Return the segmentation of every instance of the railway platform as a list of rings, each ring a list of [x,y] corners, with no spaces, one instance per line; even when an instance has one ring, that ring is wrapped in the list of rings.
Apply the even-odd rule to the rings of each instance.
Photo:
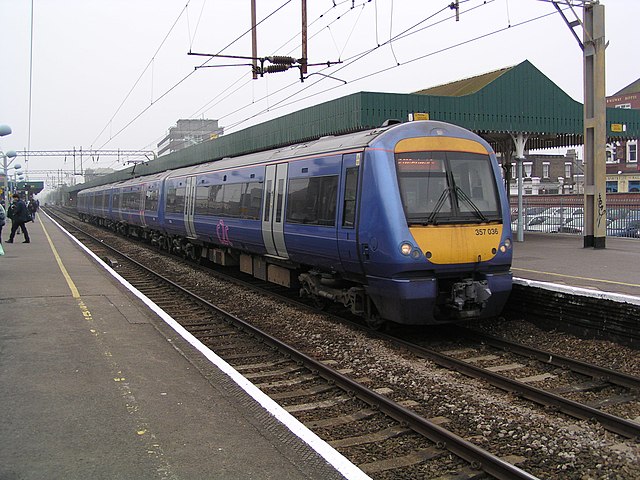
[[[605,249],[583,248],[583,237],[574,235],[531,233],[525,235],[524,242],[514,242],[514,255],[512,265],[513,276],[518,279],[545,282],[607,293],[640,297],[640,240],[631,238],[607,237]]]
[[[217,367],[205,359],[56,226],[41,212],[35,222],[28,225],[32,243],[23,245],[21,235],[11,244],[3,243],[6,254],[0,257],[0,456],[0,479],[52,479],[325,479],[358,478],[360,471],[344,459],[333,457],[326,445],[303,442],[293,426],[286,426]]]

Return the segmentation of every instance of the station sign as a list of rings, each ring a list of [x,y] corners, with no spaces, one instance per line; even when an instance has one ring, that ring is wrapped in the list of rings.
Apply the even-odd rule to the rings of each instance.
[[[425,112],[412,112],[414,113],[409,113],[408,117],[409,121],[428,120],[430,119],[430,114]]]

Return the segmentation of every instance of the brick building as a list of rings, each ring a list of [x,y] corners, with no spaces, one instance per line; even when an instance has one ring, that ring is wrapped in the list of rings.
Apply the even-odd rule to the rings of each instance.
[[[607,192],[640,192],[640,169],[638,161],[638,139],[631,141],[622,141],[607,145],[607,164],[606,166],[607,178],[606,184]],[[607,98],[607,107],[627,109],[640,109],[640,78],[613,95]]]

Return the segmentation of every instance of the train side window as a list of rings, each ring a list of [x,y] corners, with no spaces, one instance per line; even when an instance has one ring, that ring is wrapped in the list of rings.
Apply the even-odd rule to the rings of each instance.
[[[147,190],[145,193],[145,211],[157,211],[158,207],[158,203],[159,191],[157,188],[152,190]]]
[[[240,217],[240,206],[242,194],[242,184],[228,184],[224,186],[224,194],[223,198],[224,210],[224,216],[233,217]]]
[[[358,167],[354,167],[346,169],[344,198],[343,211],[343,217],[342,226],[348,228],[353,228],[355,224],[357,190],[358,176]]]
[[[194,213],[196,215],[206,215],[208,210],[209,190],[209,186],[196,186],[196,195]]]
[[[224,185],[213,185],[209,187],[208,208],[207,213],[210,215],[222,215],[223,211],[223,203]]]
[[[290,179],[287,204],[287,223],[299,223],[312,225],[335,226],[335,221],[337,201],[338,179],[338,175],[328,176]]]
[[[251,182],[243,184],[243,190],[241,204],[241,217],[247,219],[253,219],[258,220],[259,218],[262,199],[262,182]]]
[[[167,213],[184,213],[185,195],[185,187],[178,187],[170,186],[167,191],[166,207],[165,209]]]

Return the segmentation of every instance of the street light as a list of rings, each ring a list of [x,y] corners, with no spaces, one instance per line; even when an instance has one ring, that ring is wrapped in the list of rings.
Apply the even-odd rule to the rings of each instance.
[[[14,151],[10,151],[6,152],[0,151],[0,156],[2,156],[3,169],[4,177],[4,183],[3,196],[7,197],[5,200],[8,207],[8,197],[6,192],[8,192],[8,168],[16,157],[17,157],[17,153]],[[0,137],[8,135],[12,133],[11,128],[7,125],[0,125]]]

